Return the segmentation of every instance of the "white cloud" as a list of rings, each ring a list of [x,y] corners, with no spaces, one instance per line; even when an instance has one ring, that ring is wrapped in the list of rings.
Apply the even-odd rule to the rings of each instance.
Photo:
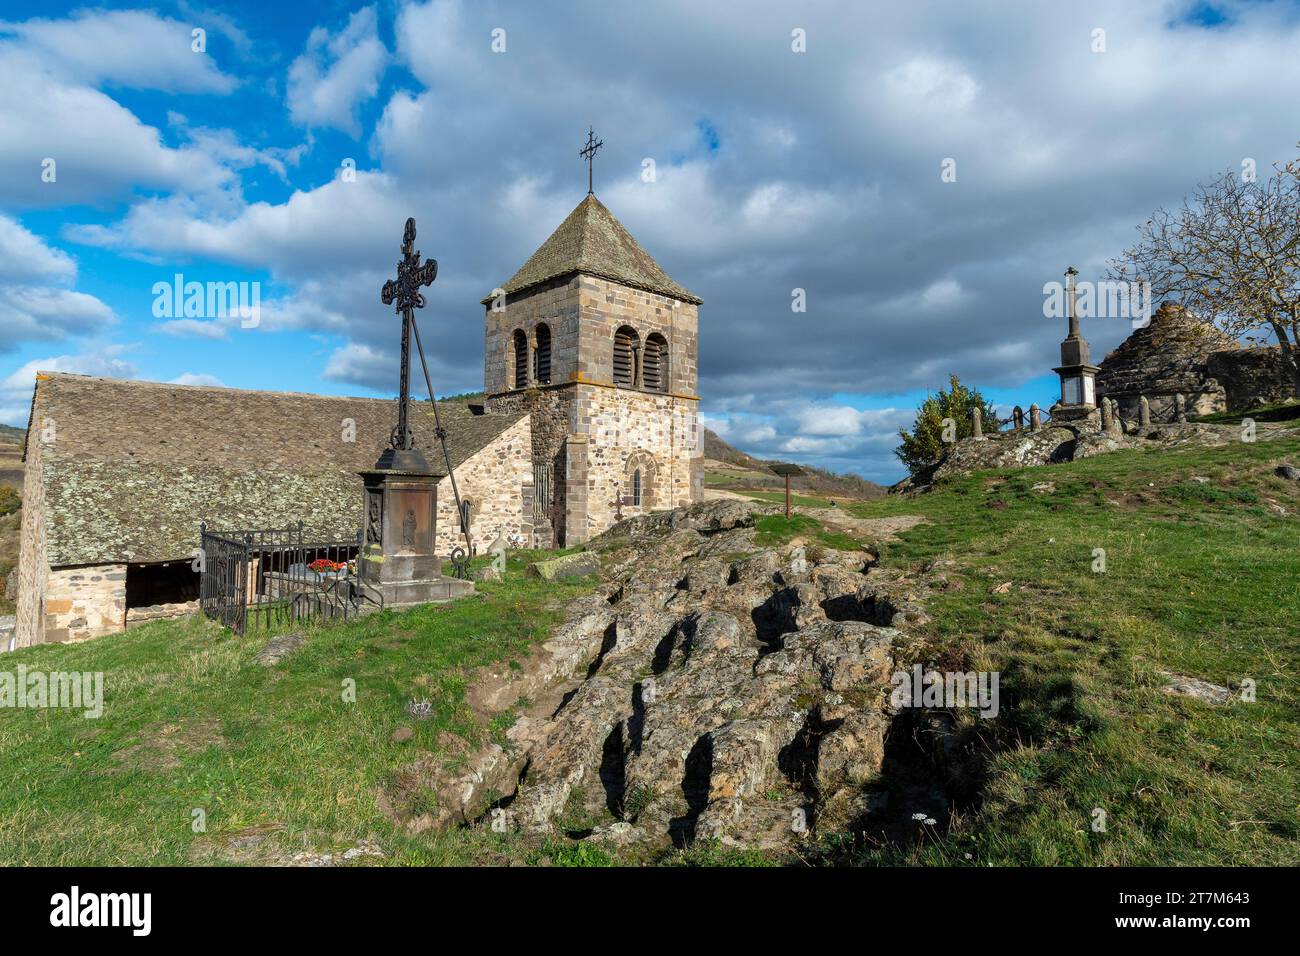
[[[97,333],[115,320],[112,310],[96,297],[76,291],[41,287],[0,285],[0,352],[22,341],[59,339],[74,335]]]
[[[223,381],[217,377],[206,373],[195,373],[187,372],[170,380],[170,384],[216,387],[226,387]]]
[[[49,247],[44,241],[25,228],[17,221],[0,212],[0,280],[28,280],[39,278],[67,281],[76,276],[76,265],[72,258],[63,251]]]
[[[307,127],[333,127],[356,137],[361,133],[356,111],[360,104],[374,97],[378,91],[379,81],[389,59],[388,51],[378,37],[376,9],[372,6],[354,12],[343,30],[333,37],[324,27],[317,27],[310,34],[305,52],[293,62],[288,73],[287,102],[293,121]]]
[[[228,327],[216,320],[202,320],[190,318],[168,320],[158,324],[157,329],[165,334],[181,337],[205,338],[215,340],[222,340],[228,337]]]
[[[235,79],[221,72],[209,54],[192,51],[192,26],[142,10],[81,10],[62,20],[32,19],[22,22],[0,22],[0,56],[17,49],[34,56],[51,73],[69,81],[93,85],[102,84],[176,92],[228,93],[235,88]]]
[[[96,297],[66,287],[76,278],[76,262],[66,253],[50,246],[15,220],[0,213],[0,352],[10,351],[23,341],[62,339],[72,335],[97,333],[115,321],[112,310]],[[44,283],[58,283],[54,287]]]
[[[978,83],[957,64],[928,57],[916,57],[886,72],[882,78],[885,86],[901,104],[913,109],[918,107],[957,111],[967,109],[975,99],[978,89]]]
[[[942,279],[931,284],[923,291],[920,297],[920,304],[926,308],[944,308],[956,304],[962,299],[963,291],[960,283],[952,279]]]
[[[40,371],[54,371],[108,377],[129,379],[137,377],[138,371],[133,364],[121,357],[128,347],[121,345],[110,345],[88,353],[59,355],[30,361],[0,381],[0,421],[23,425],[28,421],[36,374]]]
[[[52,76],[28,58],[10,55],[0,43],[0,88],[5,91],[0,103],[0,201],[14,207],[67,206],[115,198],[136,188],[196,191],[216,190],[231,185],[233,176],[221,163],[192,146],[175,149],[163,145],[159,131],[144,124],[129,111],[101,91]],[[53,161],[53,181],[43,179],[47,159]]]
[[[367,345],[353,343],[336,350],[331,354],[323,374],[327,379],[349,382],[362,382],[391,383],[396,377],[398,362],[395,356]]]

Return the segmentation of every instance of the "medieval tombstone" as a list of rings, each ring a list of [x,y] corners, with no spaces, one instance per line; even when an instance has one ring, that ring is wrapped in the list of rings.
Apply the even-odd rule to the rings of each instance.
[[[1041,431],[1042,427],[1041,409],[1036,403],[1032,403],[1030,409],[1030,426],[1031,432],[1037,432]]]
[[[1181,424],[1187,423],[1186,402],[1184,395],[1181,393],[1175,394],[1175,417],[1177,422]]]
[[[1105,434],[1110,434],[1113,428],[1113,415],[1110,403],[1108,399],[1102,398],[1100,405],[1100,431]]]
[[[1017,405],[1013,409],[1012,415],[1013,423],[1013,430],[1018,432],[1023,430],[1025,424],[1024,413],[1021,407]]]
[[[1146,396],[1142,395],[1139,400],[1139,427],[1143,429],[1149,428],[1151,424],[1150,404]]]
[[[974,408],[972,414],[972,437],[977,440],[983,438],[981,412],[979,408]]]

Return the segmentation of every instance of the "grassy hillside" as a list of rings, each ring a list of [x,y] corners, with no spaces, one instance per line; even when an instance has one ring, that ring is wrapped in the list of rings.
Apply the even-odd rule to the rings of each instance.
[[[339,626],[309,629],[307,646],[272,669],[253,660],[268,635],[241,638],[202,620],[163,622],[81,645],[49,645],[13,652],[0,659],[0,668],[104,672],[104,716],[87,720],[79,710],[0,710],[0,759],[6,768],[0,787],[0,865],[231,862],[281,861],[296,852],[338,850],[370,838],[381,845],[389,863],[471,863],[489,848],[468,845],[462,834],[414,839],[392,825],[380,810],[379,798],[401,767],[423,754],[460,755],[494,729],[480,726],[464,700],[466,674],[483,663],[519,658],[559,620],[564,603],[586,590],[586,584],[527,580],[516,558],[504,582],[479,584],[482,596],[450,605],[432,605],[396,615],[389,612]],[[411,700],[429,700],[434,706],[428,719],[413,720],[405,711]],[[206,833],[193,832],[195,809],[206,814]],[[411,739],[398,743],[391,738],[400,726],[413,730]],[[347,680],[355,682],[355,703],[342,699]]]
[[[850,835],[826,835],[804,860],[859,864],[1294,864],[1300,861],[1300,680],[1300,589],[1300,484],[1273,476],[1278,461],[1300,462],[1300,438],[1162,453],[1122,452],[1060,466],[977,475],[912,500],[895,496],[843,509],[861,516],[921,515],[929,519],[892,542],[875,543],[881,566],[933,586],[924,657],[947,668],[999,671],[1002,713],[990,722],[960,711],[962,773],[933,772],[960,799],[946,828],[918,823],[914,836],[881,845]],[[104,717],[91,721],[68,711],[14,710],[0,714],[0,863],[260,862],[374,841],[388,863],[608,863],[611,857],[587,844],[481,831],[411,835],[393,825],[380,809],[380,797],[402,767],[424,755],[458,755],[505,725],[482,726],[465,703],[466,675],[481,662],[518,660],[585,585],[529,582],[516,558],[504,582],[481,584],[481,598],[308,631],[308,646],[273,669],[252,660],[266,637],[241,639],[201,622],[157,624],[87,644],[26,649],[0,659],[0,667],[105,671],[108,701]],[[1165,693],[1165,670],[1232,687],[1254,680],[1258,699],[1219,707]],[[701,846],[661,858],[662,863],[782,863],[781,857]],[[817,532],[812,518],[798,516],[799,532],[840,548],[851,544],[843,527]],[[411,720],[403,710],[412,697],[433,701],[429,720]],[[191,830],[194,809],[206,812],[206,834]],[[346,679],[356,680],[356,703],[340,699]],[[1091,829],[1097,809],[1105,812],[1105,832]],[[399,744],[392,735],[405,725],[415,736]],[[1105,550],[1105,572],[1093,571],[1098,548]],[[762,532],[780,538],[779,518]]]
[[[706,487],[745,493],[760,500],[774,501],[773,493],[780,491],[780,500],[784,500],[784,479],[774,474],[770,468],[779,461],[758,459],[731,446],[710,430],[705,429]],[[831,500],[860,500],[881,497],[887,492],[884,487],[855,475],[838,474],[807,465],[801,465],[807,475],[792,479],[792,489],[804,496],[808,507],[827,507]]]
[[[905,847],[845,847],[840,857],[862,862],[1087,864],[1092,865],[1272,865],[1300,863],[1300,751],[1294,743],[1300,733],[1300,548],[1300,484],[1272,474],[1279,461],[1300,462],[1300,438],[1162,453],[1122,452],[1060,466],[977,475],[913,500],[894,498],[853,508],[859,515],[922,514],[931,520],[882,549],[882,564],[945,582],[930,608],[935,654],[1000,673],[1004,712],[997,721],[966,720],[977,767],[970,796],[945,835]],[[1245,679],[1255,682],[1257,700],[1218,707],[1165,693],[1163,671],[1196,677],[1239,691]],[[1105,813],[1106,832],[1091,829],[1097,808]],[[1105,572],[1095,571],[1096,549],[1105,549]]]

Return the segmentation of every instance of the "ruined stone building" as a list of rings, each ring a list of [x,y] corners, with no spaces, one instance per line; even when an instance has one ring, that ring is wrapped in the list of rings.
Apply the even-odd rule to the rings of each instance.
[[[1117,401],[1122,418],[1137,419],[1140,396],[1147,396],[1153,422],[1174,422],[1176,395],[1183,395],[1188,416],[1241,410],[1294,397],[1294,387],[1282,368],[1277,347],[1247,348],[1210,323],[1197,319],[1180,306],[1167,302],[1161,305],[1147,326],[1137,329],[1104,359],[1096,376],[1097,395]]]
[[[86,639],[122,630],[133,622],[190,611],[197,596],[200,522],[219,530],[285,528],[302,522],[310,539],[354,541],[362,522],[362,470],[370,469],[390,438],[396,418],[396,401],[178,385],[41,372],[36,379],[24,453],[23,517],[15,646]],[[534,546],[577,545],[626,515],[689,503],[702,497],[702,450],[697,413],[697,297],[673,282],[594,195],[588,195],[512,278],[485,300],[485,396],[483,401],[438,403],[473,545],[481,551],[500,535]],[[412,408],[416,441],[439,476],[436,547],[444,555],[463,541],[427,401]]]

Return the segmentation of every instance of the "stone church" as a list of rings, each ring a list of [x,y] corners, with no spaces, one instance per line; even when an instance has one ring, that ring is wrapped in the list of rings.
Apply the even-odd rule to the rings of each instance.
[[[221,530],[288,528],[302,521],[310,540],[355,541],[363,518],[360,471],[370,468],[391,437],[396,401],[165,384],[39,372],[26,439],[17,624],[12,646],[88,639],[195,608],[200,522]],[[669,277],[591,192],[512,277],[483,300],[486,344],[483,399],[438,403],[473,546],[482,551],[499,536],[533,547],[573,546],[606,529],[620,516],[686,504],[702,498],[703,450],[698,417],[697,340],[699,299]],[[438,485],[437,551],[445,555],[462,542],[448,475]],[[413,403],[415,442],[440,464],[428,402]]]

